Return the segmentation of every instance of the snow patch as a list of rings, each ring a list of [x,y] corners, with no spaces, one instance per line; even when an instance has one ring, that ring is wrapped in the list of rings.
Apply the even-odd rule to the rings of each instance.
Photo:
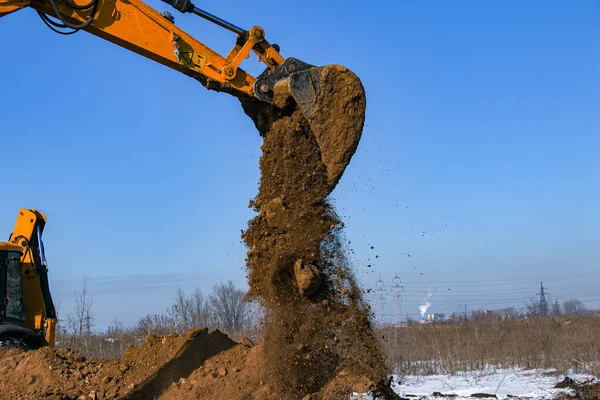
[[[554,389],[555,385],[566,376],[556,374],[555,370],[528,370],[519,368],[511,369],[497,369],[493,370],[460,372],[454,375],[409,375],[401,377],[393,376],[392,389],[404,399],[415,395],[414,399],[441,399],[438,394],[451,395],[453,400],[473,400],[471,394],[482,393],[494,395],[499,399],[506,399],[513,396],[535,400],[550,400],[560,393],[570,393],[570,389]],[[596,378],[590,375],[572,373],[567,375],[578,382]],[[366,394],[355,394],[349,398],[355,400],[372,400],[373,396]],[[434,395],[437,391],[438,397]]]

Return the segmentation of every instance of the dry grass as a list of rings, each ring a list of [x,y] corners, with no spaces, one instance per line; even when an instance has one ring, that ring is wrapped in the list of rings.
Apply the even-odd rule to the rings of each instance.
[[[525,319],[506,319],[501,321],[479,322],[470,321],[450,324],[416,325],[398,328],[394,327],[380,328],[377,333],[381,340],[383,350],[391,367],[399,374],[415,374],[454,373],[458,371],[479,370],[492,366],[507,368],[512,367],[555,369],[560,373],[571,371],[600,375],[600,315],[572,315]]]
[[[509,319],[490,321],[471,321],[452,323],[379,328],[376,332],[391,369],[398,374],[420,374],[455,373],[459,371],[482,370],[492,367],[506,368],[519,367],[530,369],[556,369],[557,373],[565,373],[569,371],[587,373],[600,376],[600,315],[572,315],[525,319]],[[140,344],[147,333],[146,329],[120,328],[101,334],[85,335],[80,337],[60,332],[57,338],[57,346],[75,348],[87,356],[105,358],[120,358],[128,346]],[[260,335],[258,326],[252,325],[238,331],[224,331],[234,338],[243,335],[258,340]],[[152,330],[149,332],[162,335],[178,330],[172,329],[168,331]]]

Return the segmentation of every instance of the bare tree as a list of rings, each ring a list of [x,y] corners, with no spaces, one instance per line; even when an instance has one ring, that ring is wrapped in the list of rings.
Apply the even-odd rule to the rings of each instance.
[[[146,335],[150,334],[161,335],[166,335],[175,332],[177,329],[174,320],[170,316],[162,314],[148,314],[140,319],[135,327],[135,332],[140,335]]]
[[[91,334],[91,330],[94,325],[95,317],[93,307],[93,300],[90,295],[89,288],[90,277],[88,275],[81,279],[79,291],[74,292],[74,300],[75,306],[73,312],[69,313],[68,318],[68,329],[72,335],[78,338]]]
[[[210,309],[208,303],[200,289],[196,288],[196,289],[190,296],[188,300],[188,306],[190,310],[190,314],[191,322],[192,326],[196,328],[202,328],[209,327],[210,323],[211,316]]]
[[[586,312],[588,310],[585,304],[581,301],[577,299],[570,299],[563,302],[563,309],[565,314],[573,314]]]
[[[557,315],[561,314],[561,307],[557,300],[553,303],[552,304],[551,308],[551,312],[553,315]]]
[[[527,309],[527,315],[532,317],[534,316],[538,316],[545,315],[543,308],[541,304],[538,300],[533,297],[529,298],[529,302],[525,305]]]
[[[176,291],[174,304],[167,310],[168,315],[171,319],[176,331],[182,333],[192,328],[204,328],[210,326],[211,315],[208,304],[201,290],[197,288],[188,297],[180,286]]]
[[[90,278],[86,275],[80,282],[79,289],[74,292],[74,307],[72,311],[67,314],[66,326],[59,326],[56,331],[57,341],[60,345],[77,349],[83,352],[87,352],[89,348],[95,317],[93,307],[93,300],[90,294],[89,286]]]
[[[520,314],[519,313],[514,307],[506,307],[498,311],[506,318],[518,318]]]
[[[180,333],[187,330],[191,327],[191,318],[190,311],[189,302],[182,288],[178,287],[176,291],[175,298],[175,302],[168,311],[169,316],[174,320],[174,324],[179,332]]]
[[[231,332],[237,332],[247,325],[250,315],[250,309],[249,305],[245,300],[245,291],[236,288],[231,280],[226,283],[220,283],[214,286],[213,291],[209,298],[210,309],[217,326],[222,329]]]
[[[123,334],[127,332],[127,329],[124,324],[120,321],[116,319],[114,319],[112,325],[110,325],[107,329],[106,334],[110,336],[114,336]]]

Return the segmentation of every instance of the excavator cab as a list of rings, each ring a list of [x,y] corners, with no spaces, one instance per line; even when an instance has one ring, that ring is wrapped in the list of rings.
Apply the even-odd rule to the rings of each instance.
[[[21,276],[21,248],[17,246],[6,243],[0,243],[0,321],[11,321],[21,323],[25,323],[25,316],[23,306]]]
[[[57,319],[55,308],[50,294],[45,256],[41,236],[47,219],[40,211],[21,209],[13,232],[8,242],[0,242],[0,347],[17,347],[26,349],[37,348],[48,345],[53,346]]]
[[[21,275],[22,270],[21,265],[22,249],[18,246],[7,243],[0,243],[0,347],[18,347],[22,348],[39,347],[42,343],[42,338],[40,334],[34,330],[28,328],[26,324],[26,316],[23,299],[23,289]]]

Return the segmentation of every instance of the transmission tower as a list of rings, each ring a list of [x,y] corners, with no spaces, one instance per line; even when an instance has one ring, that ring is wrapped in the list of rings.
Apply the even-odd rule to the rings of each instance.
[[[401,283],[401,279],[396,273],[392,280],[393,283],[391,288],[393,293],[393,298],[396,308],[396,324],[400,326],[401,320],[401,303],[403,299],[400,293],[404,291],[404,287],[400,285]]]
[[[379,319],[379,324],[382,326],[385,321],[385,307],[386,301],[387,291],[384,286],[384,283],[379,274],[379,279],[376,283],[376,287],[375,292],[377,296],[377,300]]]
[[[539,309],[541,315],[547,315],[548,313],[548,305],[547,301],[546,296],[548,293],[544,290],[547,289],[543,286],[543,282],[541,282],[541,288],[540,293],[536,294],[540,296]]]

